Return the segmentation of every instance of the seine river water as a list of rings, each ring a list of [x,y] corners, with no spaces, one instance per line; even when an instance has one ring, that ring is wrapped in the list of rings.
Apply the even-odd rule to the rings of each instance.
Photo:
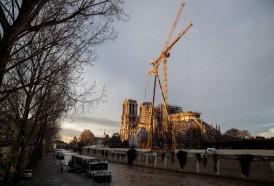
[[[133,186],[137,185],[144,186],[186,186],[241,186],[251,186],[266,185],[252,182],[248,182],[240,180],[228,179],[211,176],[200,175],[194,174],[189,174],[181,172],[162,170],[150,168],[135,166],[131,166],[124,164],[115,163],[109,162],[109,168],[112,172],[112,182],[108,184],[103,185],[110,185],[121,186],[119,185],[128,186]]]
[[[113,162],[109,162],[109,169],[112,173],[112,182],[108,183],[101,183],[99,184],[95,183],[95,185],[114,186],[174,186],[232,186],[262,186],[267,184],[256,183],[244,181],[242,180],[222,178],[213,176],[200,175],[196,174],[191,174],[180,172],[165,170],[155,169],[146,167],[134,166],[130,166],[126,164],[115,163]],[[66,152],[65,161],[71,158],[71,154]]]

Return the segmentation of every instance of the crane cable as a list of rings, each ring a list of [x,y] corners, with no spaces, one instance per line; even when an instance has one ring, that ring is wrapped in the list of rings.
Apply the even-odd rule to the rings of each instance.
[[[146,78],[145,84],[145,88],[144,99],[146,103],[146,97],[148,88],[150,84],[150,77],[152,76],[148,76],[148,78]]]
[[[189,60],[189,46],[188,35],[187,37],[186,35],[185,40],[186,45],[185,43],[186,48],[185,46],[186,56],[186,65],[187,75],[188,93],[187,98],[188,96],[188,102],[189,110],[192,110],[192,104],[191,89],[191,72]]]

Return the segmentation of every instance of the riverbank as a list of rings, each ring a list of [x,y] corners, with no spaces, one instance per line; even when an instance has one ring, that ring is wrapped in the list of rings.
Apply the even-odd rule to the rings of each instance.
[[[158,169],[164,169],[176,171],[222,177],[245,180],[262,183],[270,184],[274,184],[274,151],[266,152],[268,151],[250,150],[217,150],[217,156],[210,155],[206,155],[204,150],[187,150],[187,158],[184,166],[182,167],[176,155],[178,150],[173,154],[167,153],[166,155],[159,153],[152,153],[148,150],[138,150],[137,156],[133,163],[135,165],[157,168]],[[122,163],[127,163],[127,157],[126,153],[128,149],[116,149],[106,148],[84,147],[82,151],[83,154],[93,156],[107,160]],[[248,166],[246,162],[242,163],[240,162],[239,158],[241,154],[251,154],[253,158],[250,160]],[[246,174],[246,166],[247,166],[248,170]]]

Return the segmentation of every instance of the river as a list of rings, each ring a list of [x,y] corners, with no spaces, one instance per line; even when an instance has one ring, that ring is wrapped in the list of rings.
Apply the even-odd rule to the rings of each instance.
[[[252,186],[265,185],[263,184],[253,183],[240,180],[229,179],[195,174],[191,174],[180,172],[164,170],[135,166],[129,166],[129,165],[110,162],[109,164],[109,168],[112,172],[112,181],[109,185],[113,185],[118,186],[122,185],[127,186],[135,185],[148,186],[173,186],[177,185],[192,186],[214,186],[212,185],[221,186]]]

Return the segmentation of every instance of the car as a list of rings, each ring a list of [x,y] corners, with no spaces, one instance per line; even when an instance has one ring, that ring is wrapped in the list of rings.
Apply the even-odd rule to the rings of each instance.
[[[24,178],[28,179],[32,178],[32,169],[23,169],[22,178]]]
[[[207,148],[206,150],[206,154],[212,154],[216,153],[216,149],[214,148]]]

